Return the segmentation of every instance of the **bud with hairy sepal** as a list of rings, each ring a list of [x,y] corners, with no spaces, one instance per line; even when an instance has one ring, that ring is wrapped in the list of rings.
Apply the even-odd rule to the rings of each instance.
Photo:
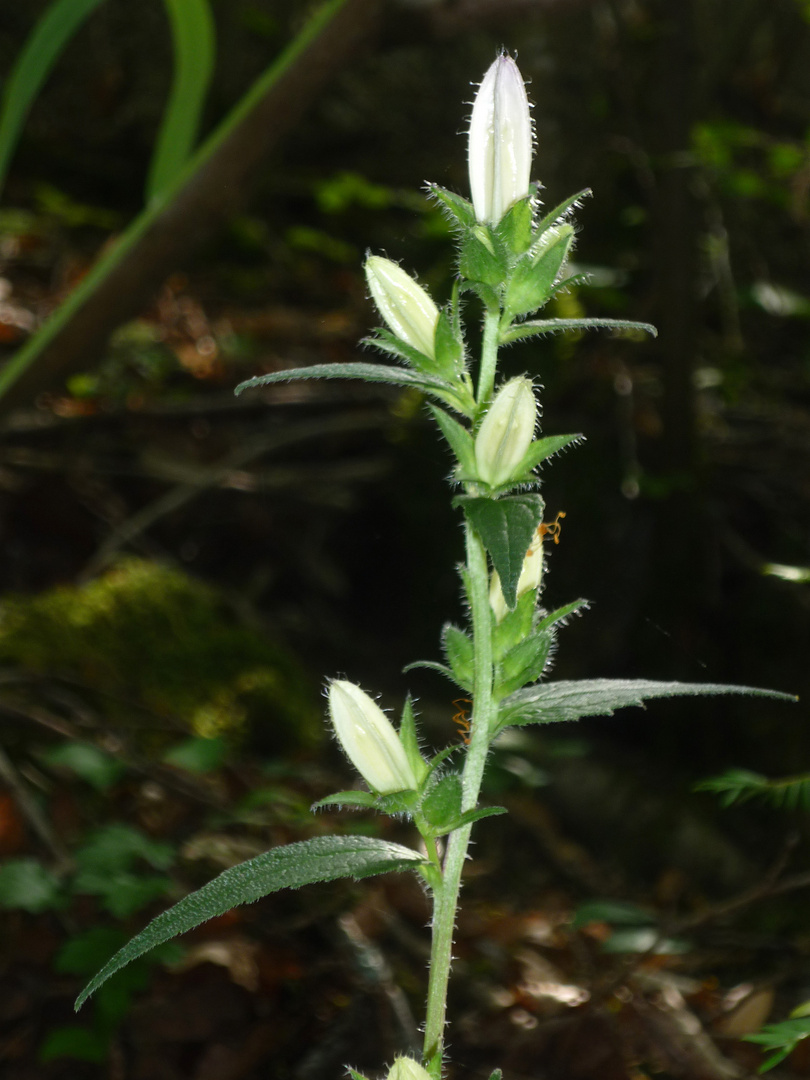
[[[329,686],[328,697],[330,718],[344,752],[375,793],[383,795],[408,790],[417,790],[418,784],[417,777],[397,733],[381,709],[359,686],[344,680],[333,680]]]
[[[407,344],[430,359],[435,357],[435,335],[439,314],[438,308],[428,293],[399,266],[390,260],[379,256],[368,256],[365,265],[365,274],[370,293],[382,317],[393,333]]]
[[[528,378],[521,376],[508,381],[497,394],[483,420],[475,438],[475,456],[478,478],[492,487],[499,487],[514,479],[533,439],[537,410],[531,382]]]
[[[530,109],[522,77],[514,59],[501,53],[486,72],[474,101],[469,130],[468,157],[471,194],[477,221],[495,226],[514,203],[530,194],[529,184],[533,144]]]
[[[411,1058],[407,1057],[397,1057],[394,1062],[387,1076],[387,1080],[431,1080],[430,1076],[427,1072],[418,1062]]]

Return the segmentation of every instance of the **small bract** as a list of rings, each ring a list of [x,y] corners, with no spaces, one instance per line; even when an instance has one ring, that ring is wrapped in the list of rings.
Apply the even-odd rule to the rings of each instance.
[[[419,786],[416,777],[397,733],[381,709],[359,686],[344,680],[334,680],[330,683],[328,694],[330,718],[341,746],[356,769],[376,794],[389,794],[405,790],[414,790]]]
[[[435,355],[434,337],[439,316],[438,308],[428,293],[397,264],[381,256],[369,256],[365,264],[365,274],[370,293],[382,317],[394,334],[412,347],[432,359]]]
[[[469,130],[468,159],[471,195],[477,221],[495,226],[515,202],[528,196],[533,145],[530,109],[522,76],[514,60],[503,52],[486,72],[474,101]]]
[[[531,382],[525,375],[509,380],[497,394],[482,422],[475,439],[475,451],[476,465],[479,478],[493,487],[501,486],[513,478],[533,439],[536,417],[536,404]]]

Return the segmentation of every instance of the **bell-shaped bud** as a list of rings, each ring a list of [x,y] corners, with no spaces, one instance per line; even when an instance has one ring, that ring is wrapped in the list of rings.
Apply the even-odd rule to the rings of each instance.
[[[376,794],[389,794],[405,790],[414,790],[419,786],[416,777],[397,733],[379,706],[358,686],[345,680],[333,680],[329,686],[328,697],[330,718],[341,746],[353,765]]]
[[[544,564],[542,538],[540,529],[538,529],[524,558],[517,585],[516,594],[518,600],[528,591],[538,589],[541,584]],[[490,583],[489,600],[496,622],[500,623],[509,610],[504,597],[499,576],[496,570],[492,575]]]
[[[478,222],[496,225],[515,202],[528,196],[533,145],[531,114],[523,80],[514,60],[503,52],[486,72],[474,101],[469,132],[468,157],[471,197]]]
[[[434,340],[439,311],[429,294],[398,265],[390,260],[379,256],[368,256],[365,265],[365,274],[370,293],[382,317],[392,332],[413,348],[432,359],[435,354]]]
[[[521,376],[509,380],[497,394],[483,420],[475,438],[475,457],[478,477],[491,486],[498,487],[511,480],[522,461],[533,439],[536,417],[536,404],[531,382],[528,378]]]
[[[387,1076],[387,1080],[431,1080],[430,1076],[427,1072],[418,1062],[411,1058],[405,1057],[397,1057],[394,1062]]]

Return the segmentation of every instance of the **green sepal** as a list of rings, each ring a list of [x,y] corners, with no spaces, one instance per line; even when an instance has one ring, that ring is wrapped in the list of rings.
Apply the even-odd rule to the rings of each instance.
[[[590,602],[584,599],[579,599],[560,607],[549,613],[544,614],[537,623],[536,630],[543,630],[548,629],[558,624],[565,624],[566,620],[572,615],[588,608]]]
[[[407,790],[376,796],[376,809],[390,816],[405,815],[411,818],[418,804],[419,796],[416,791]]]
[[[424,856],[414,850],[373,837],[355,836],[322,836],[273,849],[227,870],[159,915],[112,957],[90,981],[75,1000],[76,1011],[114,973],[153,948],[239,905],[253,902],[283,888],[299,888],[303,885],[349,877],[358,879],[383,873],[419,868],[425,863]]]
[[[368,1080],[368,1078],[349,1067],[348,1069],[351,1080]]]
[[[438,201],[443,209],[459,226],[471,228],[476,224],[475,212],[471,202],[459,195],[434,183],[429,183],[427,187],[428,193]]]
[[[447,442],[453,451],[459,463],[461,474],[460,479],[469,476],[475,476],[476,472],[474,441],[470,431],[449,415],[443,410],[429,404],[428,407]]]
[[[485,808],[472,809],[463,813],[456,819],[443,828],[443,831],[433,834],[438,837],[454,831],[462,827],[473,823],[484,818],[495,816],[499,816],[508,812],[506,808],[500,807],[489,807]]]
[[[440,751],[430,760],[429,765],[431,774],[450,756],[461,749],[463,744],[459,743],[448,746]]]
[[[509,344],[533,336],[564,332],[574,330],[596,329],[627,330],[645,332],[657,337],[657,330],[653,325],[636,321],[607,318],[588,318],[567,319],[556,318],[516,323],[501,333],[500,338],[502,344]]]
[[[437,362],[388,330],[384,327],[375,328],[375,336],[362,339],[362,343],[370,346],[404,361],[416,370],[424,374],[435,375],[441,378],[447,378],[445,372],[441,371]]]
[[[497,500],[479,497],[457,496],[452,505],[461,505],[490,555],[494,568],[498,573],[505,602],[509,610],[516,606],[516,590],[524,559],[535,533],[543,518],[544,502],[541,496],[533,494],[501,498]]]
[[[460,285],[461,292],[473,292],[479,299],[489,313],[496,315],[500,312],[500,299],[498,290],[482,282],[468,281],[462,281]]]
[[[418,743],[416,721],[411,696],[407,695],[404,705],[398,734],[407,758],[420,786],[424,783],[430,771],[428,764],[421,755]]]
[[[472,692],[474,680],[474,645],[471,637],[462,630],[450,622],[444,624],[441,637],[444,654],[457,685],[468,692]]]
[[[419,669],[426,669],[436,671],[461,688],[466,690],[466,687],[462,687],[457,682],[453,671],[447,666],[436,661],[424,660],[411,662],[402,669],[403,673],[407,673],[412,670]]]
[[[530,589],[518,598],[516,606],[505,615],[493,628],[493,658],[497,663],[505,656],[505,654],[531,633],[536,603],[536,590]]]
[[[527,251],[531,245],[533,239],[532,228],[533,223],[532,200],[530,196],[513,204],[500,221],[495,228],[495,233],[498,238],[511,253],[516,256],[520,255]]]
[[[584,441],[584,436],[580,434],[549,436],[532,442],[516,471],[516,475],[522,476],[530,473],[543,461],[555,455],[567,447]]]
[[[489,230],[479,225],[465,232],[461,245],[459,269],[462,276],[472,282],[481,283],[496,289],[507,277],[508,267],[497,251]]]
[[[434,340],[435,362],[437,372],[453,383],[465,371],[463,339],[454,326],[451,317],[446,310],[441,310],[436,325]]]
[[[498,1068],[493,1071],[490,1075],[489,1080],[502,1080],[503,1075],[502,1070]]]
[[[500,699],[541,678],[547,664],[554,642],[554,635],[552,631],[545,629],[536,631],[521,641],[506,653],[498,667],[494,690],[495,697]]]
[[[462,786],[461,777],[455,773],[450,773],[437,780],[424,797],[420,806],[420,811],[431,828],[432,835],[442,835],[437,830],[443,831],[459,818],[461,812]]]
[[[495,733],[509,726],[536,723],[548,723],[578,720],[586,716],[611,716],[616,709],[632,706],[643,706],[647,700],[682,696],[746,695],[793,701],[797,700],[794,696],[780,692],[755,688],[722,684],[694,684],[675,682],[662,682],[640,679],[588,679],[545,683],[519,690],[507,697],[501,704]]]
[[[312,804],[310,808],[313,811],[329,806],[348,807],[364,809],[378,809],[378,797],[370,792],[354,790],[349,790],[331,794]]]
[[[551,295],[551,291],[566,258],[573,240],[573,231],[567,231],[541,249],[534,258],[524,258],[515,267],[507,284],[504,299],[504,311],[507,318],[515,318],[537,310],[545,305]],[[566,230],[571,228],[565,225]]]
[[[543,217],[538,224],[535,233],[535,237],[540,237],[543,233],[569,215],[572,210],[576,208],[580,200],[591,195],[593,190],[586,188],[571,196],[556,206]]]

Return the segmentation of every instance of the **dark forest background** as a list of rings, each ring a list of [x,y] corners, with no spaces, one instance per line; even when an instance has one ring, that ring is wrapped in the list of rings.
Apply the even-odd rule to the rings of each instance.
[[[734,767],[774,778],[810,773],[806,707],[810,648],[810,7],[805,0],[352,0],[324,47],[275,90],[226,163],[210,167],[196,195],[167,212],[98,302],[87,306],[0,400],[0,906],[4,907],[0,1057],[9,1077],[332,1077],[347,1063],[375,1070],[412,1036],[422,1011],[424,899],[404,881],[282,895],[199,933],[178,956],[145,962],[75,1021],[69,1004],[87,975],[163,905],[242,857],[318,831],[398,828],[306,811],[312,800],[353,780],[323,726],[323,679],[344,674],[398,709],[408,689],[418,697],[427,740],[437,748],[457,738],[451,689],[430,672],[401,673],[406,662],[437,658],[441,622],[464,618],[454,566],[463,553],[459,523],[448,502],[448,461],[418,397],[359,384],[293,384],[232,396],[238,381],[287,366],[361,357],[359,339],[376,324],[361,272],[366,249],[400,260],[443,302],[455,273],[447,223],[422,195],[428,179],[467,195],[465,127],[475,84],[502,46],[516,54],[534,105],[537,178],[547,207],[586,186],[573,261],[591,280],[553,301],[555,316],[608,315],[656,323],[656,341],[594,332],[517,345],[503,355],[505,374],[528,373],[543,385],[544,433],[583,432],[588,441],[547,468],[546,507],[566,512],[559,546],[549,548],[548,607],[586,596],[593,607],[565,629],[555,677],[644,677],[766,686],[800,695],[798,705],[729,699],[669,703],[524,738],[497,751],[488,798],[508,805],[514,817],[483,825],[461,925],[453,1043],[457,1077],[486,1077],[499,1064],[509,1077],[744,1076],[759,1063],[758,1050],[734,1039],[786,1014],[807,996],[805,894],[776,884],[807,866],[805,790],[787,810],[756,800],[727,809],[693,785]],[[0,350],[9,360],[137,216],[172,70],[162,5],[106,0],[75,36],[31,110],[0,203]],[[304,24],[311,4],[273,0],[213,2],[218,59],[200,134],[209,133]],[[681,919],[699,926],[662,959],[628,969],[647,941],[600,951],[620,923],[639,933]],[[46,3],[0,6],[0,73],[8,72]],[[714,1051],[677,1032],[682,1010],[712,1035]],[[526,991],[535,984],[585,988],[582,1002]],[[754,1011],[737,1029],[729,1018],[742,1000]]]

